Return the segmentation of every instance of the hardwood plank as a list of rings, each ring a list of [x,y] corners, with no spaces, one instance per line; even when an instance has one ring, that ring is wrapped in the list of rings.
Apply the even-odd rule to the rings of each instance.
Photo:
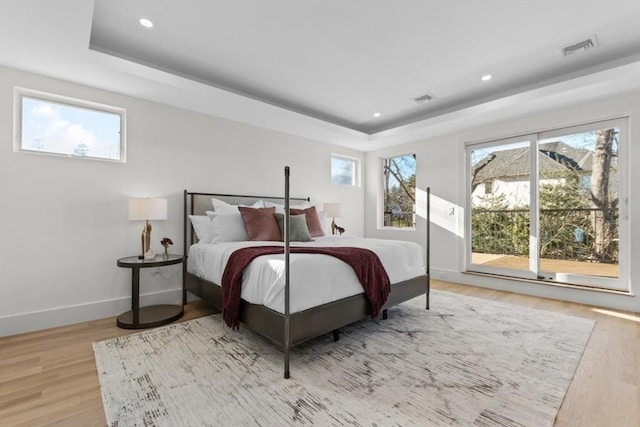
[[[5,426],[101,426],[106,424],[91,342],[138,332],[117,328],[114,317],[8,337],[0,338],[0,425]],[[431,287],[460,294],[594,319],[597,323],[560,409],[555,425],[560,427],[595,426],[638,427],[640,423],[640,337],[640,316],[636,314],[541,298],[433,280]],[[210,314],[214,311],[205,303],[199,301],[187,304],[182,321]]]

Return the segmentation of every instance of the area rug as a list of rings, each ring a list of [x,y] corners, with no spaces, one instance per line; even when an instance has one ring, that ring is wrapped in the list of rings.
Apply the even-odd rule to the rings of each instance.
[[[321,337],[294,348],[291,361],[291,379],[283,379],[282,352],[269,342],[241,325],[240,331],[230,331],[218,314],[95,343],[94,350],[108,426],[330,426],[337,425],[360,426],[552,426],[595,323],[591,320],[434,290],[429,311],[424,309],[424,296],[390,309],[388,320],[366,319],[342,330],[340,340],[334,343],[331,335]]]

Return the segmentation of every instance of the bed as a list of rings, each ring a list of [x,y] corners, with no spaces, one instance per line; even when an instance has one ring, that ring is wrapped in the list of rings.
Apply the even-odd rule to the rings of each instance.
[[[284,378],[290,378],[289,366],[290,350],[294,346],[327,333],[333,333],[334,341],[338,341],[340,328],[371,316],[373,306],[351,267],[340,260],[328,255],[301,253],[305,247],[340,248],[361,248],[375,253],[387,272],[391,284],[384,304],[379,307],[382,317],[386,319],[388,308],[422,295],[425,295],[425,308],[429,309],[429,188],[426,200],[426,255],[416,243],[328,235],[315,237],[313,242],[291,242],[291,221],[297,219],[289,213],[294,207],[311,205],[309,198],[292,198],[289,194],[289,168],[285,167],[284,197],[269,197],[184,191],[184,235],[185,259],[183,265],[183,303],[186,304],[188,291],[223,312],[223,291],[220,285],[226,261],[242,248],[268,247],[280,246],[280,253],[256,257],[242,272],[242,298],[239,303],[238,319],[240,323],[265,337],[283,350]],[[216,218],[212,212],[212,199],[231,205],[257,206],[261,205],[279,206],[284,215],[280,217],[283,242],[237,241],[232,238],[209,243],[209,236],[201,241],[202,231],[197,229],[195,219],[209,215],[211,221]]]

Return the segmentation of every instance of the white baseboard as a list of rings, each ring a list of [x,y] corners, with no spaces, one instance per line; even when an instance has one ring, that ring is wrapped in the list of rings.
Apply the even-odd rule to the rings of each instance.
[[[120,298],[76,305],[60,307],[44,310],[4,316],[0,316],[0,337],[35,331],[82,322],[116,316],[131,309],[131,297]],[[140,305],[171,304],[180,304],[182,297],[182,289],[175,289],[140,295]]]

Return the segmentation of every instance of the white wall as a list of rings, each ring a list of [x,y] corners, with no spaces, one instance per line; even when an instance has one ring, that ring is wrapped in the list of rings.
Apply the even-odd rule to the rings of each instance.
[[[640,141],[640,92],[572,107],[493,124],[464,131],[413,142],[397,147],[367,153],[365,167],[366,211],[365,236],[371,237],[408,239],[420,243],[424,242],[424,220],[419,220],[416,230],[401,230],[379,229],[377,219],[381,195],[380,159],[406,153],[417,153],[417,185],[421,190],[428,186],[432,189],[432,206],[431,271],[434,277],[462,283],[589,304],[640,312],[640,256]],[[628,216],[622,215],[621,221],[627,221],[629,226],[630,263],[629,288],[632,295],[622,295],[591,290],[579,290],[541,284],[520,282],[504,279],[483,277],[464,273],[464,220],[465,188],[464,143],[502,138],[629,115],[629,143],[627,155],[630,172],[628,182],[630,187]],[[456,215],[448,216],[448,207],[455,207]]]
[[[312,196],[312,202],[342,201],[347,215],[338,222],[354,235],[412,240],[424,244],[424,220],[419,219],[416,230],[385,230],[377,228],[380,158],[415,152],[418,160],[418,187],[432,187],[432,273],[437,277],[444,274],[448,280],[592,304],[640,311],[639,298],[484,278],[463,273],[464,142],[497,138],[631,114],[629,157],[631,166],[629,216],[632,261],[640,258],[640,169],[632,166],[640,164],[640,93],[616,98],[593,105],[583,105],[424,140],[363,155],[355,151],[104,91],[15,70],[0,67],[0,336],[117,315],[130,309],[130,270],[116,267],[116,259],[138,253],[141,224],[127,219],[127,198],[153,196],[169,198],[169,221],[155,221],[152,244],[159,251],[159,239],[165,235],[174,239],[173,252],[182,252],[182,190],[275,195],[282,194],[282,166],[291,165],[292,196]],[[13,152],[13,86],[22,87],[127,108],[127,164],[118,164]],[[180,301],[180,265],[166,268],[144,270],[142,280],[142,304]],[[335,153],[364,159],[364,189],[330,185],[330,155]],[[640,295],[640,263],[631,262],[631,291]],[[456,206],[456,215],[446,215],[449,206]]]
[[[153,222],[152,247],[160,251],[159,240],[166,235],[174,240],[173,252],[182,254],[182,190],[277,196],[283,194],[283,166],[291,166],[291,196],[310,196],[320,208],[325,201],[344,202],[346,215],[340,222],[351,234],[363,235],[363,189],[330,184],[330,156],[334,152],[363,160],[363,153],[284,134],[24,72],[0,67],[0,335],[7,335],[120,314],[130,309],[131,270],[116,267],[117,258],[138,254],[142,223],[128,220],[127,203],[129,197],[167,197],[169,202],[169,220]],[[13,152],[13,86],[21,87],[127,108],[127,164],[122,164]],[[181,270],[180,265],[157,269],[142,270],[141,304],[180,302]]]

